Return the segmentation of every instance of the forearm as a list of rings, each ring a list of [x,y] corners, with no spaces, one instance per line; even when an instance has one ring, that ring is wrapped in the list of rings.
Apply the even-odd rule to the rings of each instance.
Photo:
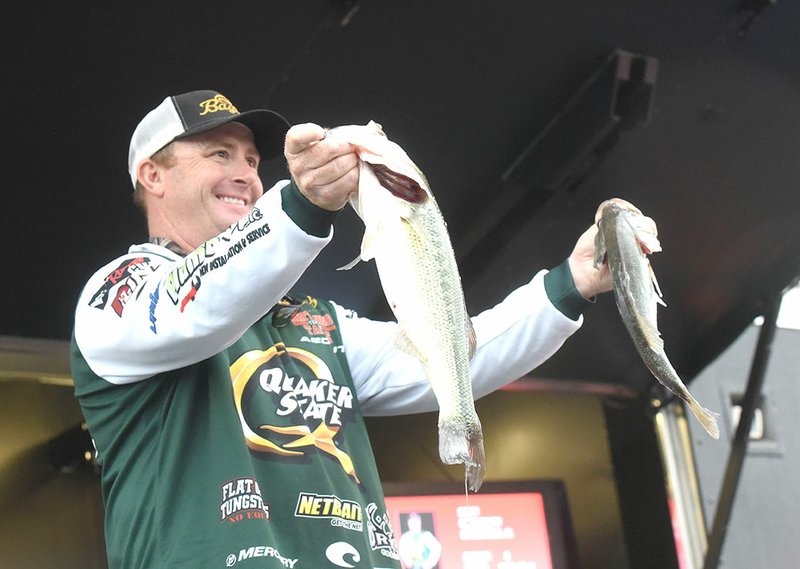
[[[473,318],[479,348],[470,363],[474,396],[481,397],[517,379],[547,360],[583,322],[579,314],[572,319],[560,310],[574,302],[575,292],[569,293],[562,291],[558,283],[551,283],[551,289],[558,298],[551,300],[546,289],[546,274],[543,270],[529,283],[517,289],[499,304]],[[347,355],[362,408],[367,415],[390,415],[434,410],[438,407],[430,385],[419,361],[393,347],[398,328],[396,323],[376,322],[350,315],[342,309],[339,315],[340,325]],[[565,267],[552,271],[562,275]]]

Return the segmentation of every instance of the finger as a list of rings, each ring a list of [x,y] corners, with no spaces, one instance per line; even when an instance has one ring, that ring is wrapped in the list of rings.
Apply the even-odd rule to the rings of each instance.
[[[299,154],[321,140],[325,137],[325,129],[319,125],[312,123],[303,123],[291,127],[287,133],[285,143],[285,152],[286,156]]]
[[[357,179],[358,175],[358,159],[356,155],[351,152],[349,153],[340,155],[317,166],[311,166],[307,164],[302,168],[298,168],[292,172],[298,184],[307,189],[326,186],[334,183],[346,176],[350,175]]]
[[[348,170],[335,171],[331,170],[324,177],[318,176],[309,178],[307,184],[298,182],[298,187],[308,200],[320,207],[332,211],[340,210],[345,205],[351,194],[357,192],[359,173],[359,168],[355,167]]]

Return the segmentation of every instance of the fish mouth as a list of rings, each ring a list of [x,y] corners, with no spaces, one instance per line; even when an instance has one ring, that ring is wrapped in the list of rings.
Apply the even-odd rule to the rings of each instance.
[[[598,224],[602,216],[603,212],[607,207],[612,206],[618,210],[625,211],[636,215],[643,216],[643,213],[636,207],[632,204],[623,200],[612,198],[602,202],[598,208],[595,217],[595,222]]]
[[[368,165],[374,173],[380,184],[397,198],[413,204],[423,204],[428,198],[428,194],[416,181],[409,177],[394,171],[381,164],[375,164],[369,163]]]

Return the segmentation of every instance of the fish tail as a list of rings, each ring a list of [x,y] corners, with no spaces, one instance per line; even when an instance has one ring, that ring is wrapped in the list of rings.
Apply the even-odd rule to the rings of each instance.
[[[441,420],[439,424],[439,451],[442,462],[446,464],[454,464],[463,463],[465,467],[465,478],[470,490],[477,492],[483,481],[485,470],[485,455],[481,425],[476,416],[474,423],[464,423],[453,421]]]
[[[689,408],[711,437],[718,440],[720,436],[720,432],[717,420],[719,414],[701,406],[697,401],[692,398],[688,402]]]
[[[705,408],[694,398],[669,362],[662,350],[661,357],[655,359],[655,361],[651,359],[645,360],[647,366],[660,383],[666,387],[685,402],[698,420],[712,438],[718,439],[720,435],[719,427],[717,421],[719,414]]]

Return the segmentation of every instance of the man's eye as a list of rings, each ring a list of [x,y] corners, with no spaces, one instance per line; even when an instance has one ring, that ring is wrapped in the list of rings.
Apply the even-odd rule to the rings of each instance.
[[[256,159],[252,158],[247,158],[247,161],[250,166],[254,168],[257,168],[258,164],[258,162]]]
[[[218,157],[223,158],[227,158],[229,155],[228,151],[224,150],[218,150],[214,152]]]

